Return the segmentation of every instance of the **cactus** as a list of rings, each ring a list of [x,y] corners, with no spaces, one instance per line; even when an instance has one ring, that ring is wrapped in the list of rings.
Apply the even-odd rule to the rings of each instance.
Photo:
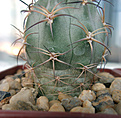
[[[39,0],[33,4],[28,5],[28,10],[22,10],[22,12],[27,12],[27,15],[24,20],[24,37],[23,35],[24,42],[22,47],[19,52],[18,56],[20,56],[20,53],[25,45],[25,52],[26,52],[24,60],[26,60],[33,73],[33,76],[38,86],[39,84],[41,94],[45,95],[50,99],[55,99],[59,92],[67,93],[73,96],[78,95],[82,89],[89,89],[93,78],[96,74],[96,68],[98,64],[99,64],[101,60],[105,50],[108,50],[109,54],[110,51],[104,42],[105,42],[105,39],[109,33],[108,32],[112,26],[104,24],[104,20],[103,16],[105,11],[100,7],[101,0],[99,2],[95,0],[63,0],[65,1],[59,0]],[[107,2],[111,4],[108,0],[103,0]]]

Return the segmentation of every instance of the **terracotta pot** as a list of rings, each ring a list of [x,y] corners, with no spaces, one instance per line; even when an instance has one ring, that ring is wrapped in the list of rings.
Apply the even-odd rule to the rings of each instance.
[[[0,118],[40,118],[38,117],[43,118],[121,118],[121,116],[119,115],[115,115],[99,114],[92,114],[82,113],[78,113],[62,112],[48,112],[32,111],[14,111],[0,110]],[[8,69],[2,72],[0,72],[0,80],[4,78],[6,75],[10,75],[15,74],[18,69],[22,69],[24,67],[22,66],[15,66],[15,67]],[[109,72],[110,73],[116,77],[121,77],[121,69],[112,69],[114,70],[108,69],[104,69],[105,72]],[[102,69],[99,71],[103,71]]]

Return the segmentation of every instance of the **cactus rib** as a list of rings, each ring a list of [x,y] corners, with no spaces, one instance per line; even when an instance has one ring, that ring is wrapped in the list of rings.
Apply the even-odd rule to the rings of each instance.
[[[55,16],[55,13],[61,10],[70,8],[73,9],[71,8],[76,9],[73,7],[64,7],[57,9],[56,8],[58,5],[62,3],[61,1],[60,3],[59,3],[53,8],[51,12],[50,12],[44,7],[40,5],[38,6],[40,7],[32,6],[42,11],[44,12],[42,12],[35,10],[32,9],[28,10],[22,10],[22,12],[30,12],[28,13],[33,12],[34,12],[44,15],[46,18],[43,20],[36,23],[29,27],[26,31],[27,31],[34,26],[38,24],[43,22],[47,22],[50,26],[50,29],[52,37],[53,38],[52,24],[54,19],[57,17],[62,16],[69,16],[74,18],[76,18],[72,16],[67,14],[56,14]]]
[[[93,46],[92,46],[92,41],[96,42],[100,44],[103,46],[109,51],[110,54],[112,53],[110,51],[108,48],[105,44],[95,39],[94,36],[98,35],[98,34],[101,34],[101,33],[108,33],[106,31],[100,31],[100,30],[105,29],[105,27],[102,28],[99,28],[100,29],[94,30],[93,32],[89,32],[88,29],[80,21],[78,21],[83,27],[80,26],[75,24],[71,24],[80,28],[86,33],[86,38],[83,38],[79,40],[72,43],[71,45],[83,41],[87,40],[88,43],[89,43],[91,50],[91,60],[93,55]],[[100,32],[97,32],[97,31],[100,31]],[[97,33],[95,33],[96,31]],[[83,28],[83,27],[85,27]]]

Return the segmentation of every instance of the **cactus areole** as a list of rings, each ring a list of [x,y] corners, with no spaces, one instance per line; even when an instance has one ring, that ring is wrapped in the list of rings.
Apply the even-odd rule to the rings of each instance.
[[[106,35],[106,32],[102,23],[100,14],[98,12],[100,8],[94,4],[89,4],[94,2],[91,0],[84,0],[79,3],[75,2],[79,0],[38,0],[35,4],[30,7],[29,10],[24,10],[29,14],[25,25],[26,27],[25,36],[31,33],[33,33],[27,37],[26,48],[27,60],[31,67],[40,68],[40,72],[35,72],[37,77],[40,79],[40,83],[45,90],[49,89],[50,91],[46,93],[46,95],[55,91],[63,91],[65,90],[70,92],[76,90],[75,88],[79,86],[82,81],[81,79],[77,78],[83,70],[75,69],[80,67],[80,64],[83,64],[84,66],[96,63],[99,64],[100,60],[101,61],[104,48],[107,48],[104,43]],[[63,84],[61,79],[58,83],[57,80],[57,76],[63,77],[61,76],[67,75],[71,76],[71,80],[63,79]],[[52,71],[50,76],[52,75],[51,80],[47,76],[47,72]],[[77,80],[73,87],[71,86],[74,80]],[[46,72],[45,77],[39,77],[45,75],[41,72]],[[49,83],[48,87],[43,87]],[[55,82],[53,79],[53,74],[55,78]],[[53,86],[53,89],[50,88]],[[59,89],[55,89],[58,87]],[[57,81],[58,85],[56,83]],[[78,86],[75,85],[78,84]]]

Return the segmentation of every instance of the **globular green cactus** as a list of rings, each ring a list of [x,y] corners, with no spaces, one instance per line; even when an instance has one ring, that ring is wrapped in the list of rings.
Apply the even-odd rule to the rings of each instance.
[[[70,94],[74,96],[79,94],[81,89],[84,87],[88,89],[93,78],[97,74],[93,74],[96,72],[96,67],[100,62],[104,53],[104,49],[110,51],[104,43],[106,37],[108,33],[108,28],[103,24],[102,18],[104,11],[100,6],[99,2],[95,0],[63,0],[65,1],[59,0],[39,0],[34,4],[29,5],[29,10],[22,10],[22,12],[26,12],[28,13],[24,21],[25,30],[24,34],[25,40],[23,45],[26,46],[25,50],[28,64],[29,64],[34,72],[34,77],[39,84],[41,89],[40,89],[42,93],[49,97],[47,98],[53,99],[59,93],[57,92],[62,92]],[[106,0],[105,1],[109,2]]]

